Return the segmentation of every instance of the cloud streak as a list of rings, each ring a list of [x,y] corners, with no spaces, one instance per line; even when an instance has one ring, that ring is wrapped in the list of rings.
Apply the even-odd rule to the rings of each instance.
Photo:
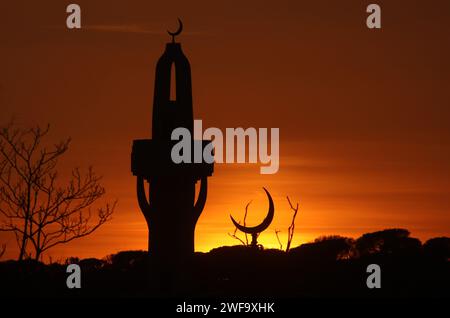
[[[134,24],[127,25],[126,23],[122,25],[90,25],[82,26],[82,29],[90,31],[103,32],[127,33],[143,34],[156,35],[164,35],[168,34],[166,30],[157,30],[150,29],[140,25]],[[204,32],[187,31],[183,31],[183,35],[197,35],[203,33],[204,35]]]
[[[86,25],[88,26],[83,26],[82,29],[93,31],[104,32],[128,33],[147,34],[156,35],[160,35],[165,33],[166,32],[157,31],[148,29],[144,27],[137,25]]]

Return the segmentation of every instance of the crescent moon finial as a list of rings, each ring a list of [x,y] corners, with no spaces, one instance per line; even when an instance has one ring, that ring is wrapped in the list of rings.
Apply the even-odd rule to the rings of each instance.
[[[248,234],[256,234],[260,233],[266,229],[271,223],[273,219],[274,215],[274,206],[272,198],[270,194],[266,188],[263,188],[266,193],[267,196],[269,201],[269,209],[266,217],[262,222],[262,223],[256,226],[252,227],[246,227],[242,225],[240,225],[230,214],[230,217],[234,225],[241,231]]]
[[[177,30],[178,31],[172,32],[168,30],[167,31],[170,36],[172,36],[172,43],[175,43],[175,36],[179,35],[182,32],[183,28],[183,24],[180,18],[176,18],[178,19],[179,26]]]

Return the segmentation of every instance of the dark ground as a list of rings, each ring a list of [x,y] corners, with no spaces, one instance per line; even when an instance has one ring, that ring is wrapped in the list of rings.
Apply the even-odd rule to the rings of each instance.
[[[181,280],[174,280],[171,288],[166,281],[162,292],[158,287],[158,277],[152,269],[152,258],[142,251],[128,251],[112,255],[103,260],[91,259],[78,260],[74,259],[67,261],[80,264],[82,288],[69,290],[66,286],[66,264],[45,264],[30,260],[21,262],[7,261],[0,263],[1,297],[11,297],[88,297],[101,298],[165,296],[214,297],[247,296],[256,297],[300,297],[365,298],[446,297],[450,297],[450,263],[447,258],[428,254],[421,249],[411,252],[377,253],[345,259],[335,259],[334,253],[322,252],[313,249],[309,250],[304,246],[292,250],[288,253],[277,250],[255,250],[242,246],[220,247],[208,253],[196,253],[190,267]],[[365,281],[369,275],[366,271],[367,266],[373,263],[381,266],[381,289],[368,289]]]

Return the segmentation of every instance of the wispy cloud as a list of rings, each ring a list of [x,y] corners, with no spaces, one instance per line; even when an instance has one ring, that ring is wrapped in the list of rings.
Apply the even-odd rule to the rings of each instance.
[[[142,26],[136,25],[86,25],[88,26],[83,26],[82,29],[101,32],[110,32],[133,33],[148,34],[159,35],[164,33],[166,32],[157,31],[146,28]]]
[[[81,31],[98,32],[123,33],[129,33],[151,35],[167,35],[167,31],[163,29],[157,29],[159,30],[152,29],[146,26],[135,24],[109,24],[87,25],[82,24]],[[49,26],[44,27],[48,29],[61,30],[66,30],[65,25],[52,25]],[[183,35],[198,35],[200,34],[204,35],[208,33],[203,32],[195,31],[183,31]]]

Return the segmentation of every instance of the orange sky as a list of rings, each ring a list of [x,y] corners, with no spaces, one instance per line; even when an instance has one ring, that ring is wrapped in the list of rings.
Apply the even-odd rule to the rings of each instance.
[[[182,18],[186,29],[179,39],[191,63],[195,118],[202,119],[204,127],[280,127],[280,171],[274,175],[259,175],[259,165],[216,165],[214,176],[210,178],[207,204],[196,228],[196,250],[206,251],[216,246],[238,243],[226,234],[234,229],[229,219],[230,211],[238,218],[242,217],[246,203],[252,200],[248,222],[253,224],[261,220],[268,208],[262,185],[269,189],[275,201],[276,213],[274,223],[259,239],[267,247],[278,247],[273,230],[280,229],[284,245],[291,214],[285,196],[300,204],[295,244],[326,234],[338,234],[356,237],[365,232],[391,227],[405,227],[422,240],[450,233],[450,120],[449,100],[450,84],[449,1],[374,1],[382,6],[382,29],[375,31],[366,29],[365,22],[367,1],[250,1],[75,1],[82,7],[82,30],[65,29],[66,6],[74,1],[1,2],[0,11],[4,13],[0,21],[0,119],[3,124],[13,116],[24,125],[51,123],[53,141],[72,136],[73,143],[60,168],[63,173],[73,166],[85,167],[92,165],[103,177],[109,200],[120,199],[113,221],[91,236],[51,250],[47,255],[57,259],[71,255],[100,257],[124,249],[146,249],[147,229],[134,197],[135,181],[130,172],[131,140],[150,137],[154,66],[169,38],[164,30],[176,27],[176,17]],[[13,238],[1,236],[0,241],[8,244],[7,257],[17,256]]]

